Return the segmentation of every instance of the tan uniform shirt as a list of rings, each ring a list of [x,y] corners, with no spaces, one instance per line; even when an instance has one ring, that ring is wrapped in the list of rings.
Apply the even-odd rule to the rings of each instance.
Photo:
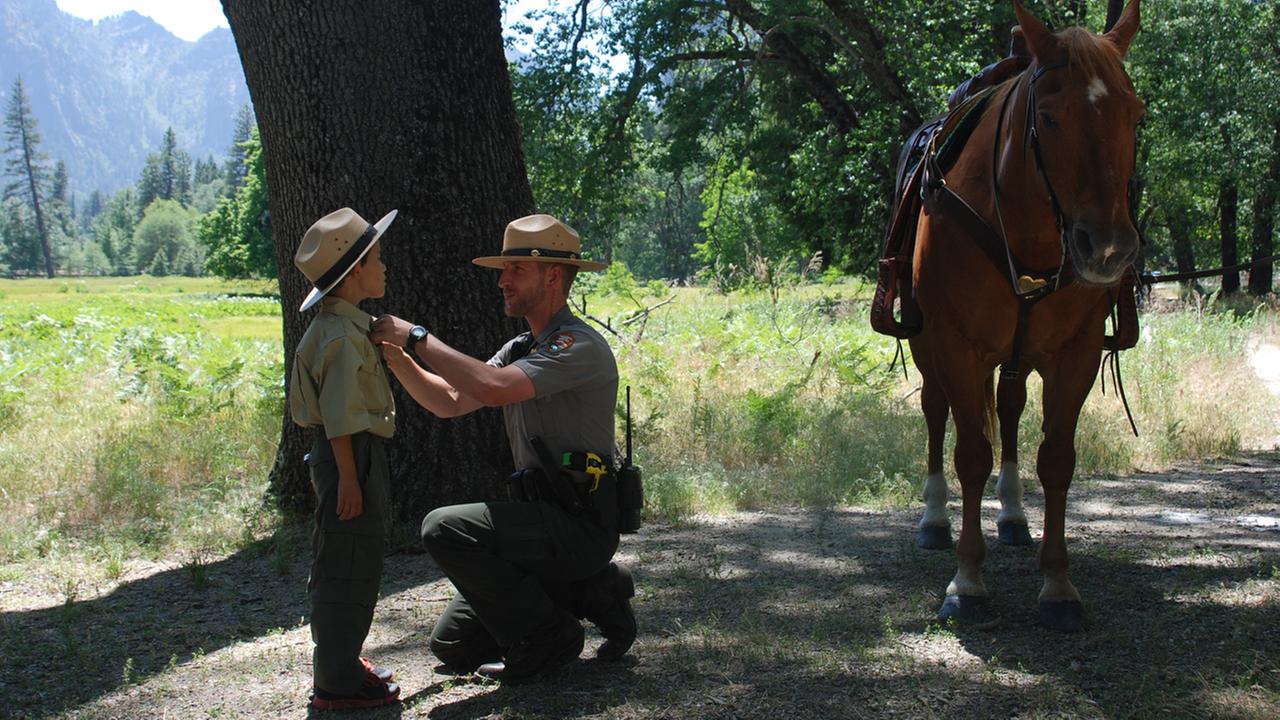
[[[290,380],[289,404],[292,417],[297,424],[304,427],[323,426],[326,437],[331,438],[365,432],[386,438],[393,436],[395,424],[394,401],[379,351],[367,337],[372,317],[345,300],[326,296],[321,302],[321,310],[311,322],[297,348]]]

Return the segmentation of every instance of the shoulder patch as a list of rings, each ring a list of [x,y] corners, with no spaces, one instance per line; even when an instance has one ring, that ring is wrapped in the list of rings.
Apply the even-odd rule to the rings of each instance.
[[[569,348],[574,344],[575,340],[574,336],[570,333],[566,332],[560,332],[551,337],[543,348],[547,354],[556,354]]]

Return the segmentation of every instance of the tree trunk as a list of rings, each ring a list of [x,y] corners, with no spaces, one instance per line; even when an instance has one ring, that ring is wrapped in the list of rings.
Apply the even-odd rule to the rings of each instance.
[[[1168,228],[1172,243],[1177,273],[1189,273],[1195,271],[1195,263],[1194,252],[1185,211],[1181,208],[1167,210]],[[1182,282],[1184,286],[1191,287],[1195,281],[1190,280]]]
[[[31,201],[48,278],[55,278],[55,273],[49,236],[40,202],[40,193],[35,165],[36,161],[34,144],[35,140],[28,136],[27,130],[29,118],[23,118],[19,124],[23,154],[23,164],[26,173]]]
[[[503,48],[498,0],[468,3],[334,0],[319,5],[296,0],[222,0],[234,34],[257,115],[269,182],[270,219],[280,280],[286,377],[291,370],[294,350],[312,315],[296,311],[310,285],[293,265],[293,253],[311,222],[338,207],[350,206],[372,223],[394,207],[400,214],[382,241],[382,256],[388,267],[386,297],[362,306],[373,315],[388,311],[419,323],[459,350],[486,360],[518,327],[503,317],[494,272],[470,264],[471,257],[499,250],[505,223],[533,211]],[[436,505],[497,496],[510,469],[510,456],[498,410],[482,410],[460,419],[439,421],[422,409],[393,381],[398,412],[396,436],[389,445],[395,513],[402,519],[415,519]],[[313,502],[303,456],[311,440],[285,416],[271,486],[285,507],[307,509]]]
[[[1108,0],[1107,7],[1107,16],[1104,28],[1104,32],[1109,32],[1118,20],[1124,8],[1125,0]]]
[[[1220,179],[1218,203],[1220,230],[1221,264],[1224,269],[1235,266],[1238,261],[1237,243],[1238,227],[1238,187],[1233,167],[1228,167],[1228,174]],[[1240,287],[1239,272],[1235,270],[1223,271],[1221,291],[1224,296],[1238,292]],[[1223,142],[1224,157],[1232,157],[1232,141],[1228,126],[1224,123],[1220,127],[1220,132]]]
[[[1231,268],[1238,263],[1237,242],[1237,226],[1238,196],[1237,185],[1234,178],[1223,178],[1219,187],[1219,206],[1221,253],[1222,268]],[[1238,270],[1232,269],[1223,272],[1221,290],[1223,295],[1232,295],[1240,290],[1240,276]]]
[[[1251,250],[1253,262],[1249,277],[1249,292],[1255,296],[1263,296],[1271,292],[1273,279],[1273,265],[1271,260],[1267,260],[1274,252],[1275,209],[1280,191],[1280,117],[1273,122],[1273,140],[1268,169],[1254,197]]]

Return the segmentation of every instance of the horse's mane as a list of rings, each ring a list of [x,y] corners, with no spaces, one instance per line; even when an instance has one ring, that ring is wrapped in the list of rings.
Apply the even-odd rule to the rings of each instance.
[[[1118,49],[1110,42],[1081,27],[1068,27],[1055,35],[1069,56],[1069,71],[1073,73],[1079,72],[1086,77],[1099,77],[1108,87],[1120,92],[1128,91],[1131,84],[1124,70],[1122,57]]]

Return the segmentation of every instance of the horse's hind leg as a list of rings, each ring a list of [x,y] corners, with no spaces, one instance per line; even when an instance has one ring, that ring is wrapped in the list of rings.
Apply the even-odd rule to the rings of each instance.
[[[1023,486],[1018,473],[1018,451],[1017,446],[1018,424],[1026,403],[1026,372],[1014,377],[1000,376],[997,389],[997,412],[999,420],[1001,447],[1001,467],[996,486],[996,492],[1002,507],[997,518],[998,541],[1003,544],[1017,546],[1027,546],[1032,544],[1027,518],[1023,505]]]
[[[952,545],[947,507],[947,487],[943,471],[943,448],[946,424],[949,408],[945,394],[935,378],[928,372],[922,370],[921,404],[926,423],[928,439],[927,452],[927,476],[924,484],[923,497],[925,508],[918,528],[917,545],[924,549],[950,549]]]

